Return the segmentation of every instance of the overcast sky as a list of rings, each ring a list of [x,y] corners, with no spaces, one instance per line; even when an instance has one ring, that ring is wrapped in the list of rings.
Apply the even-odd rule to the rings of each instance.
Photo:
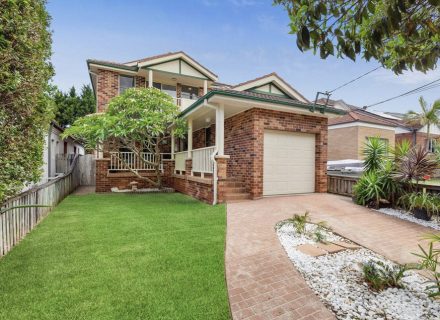
[[[326,60],[322,60],[310,52],[302,53],[297,49],[294,36],[289,34],[289,20],[282,7],[272,6],[271,1],[245,0],[175,0],[171,1],[97,0],[51,0],[47,7],[52,17],[53,43],[53,62],[56,74],[53,82],[65,91],[73,85],[79,87],[90,82],[85,60],[91,58],[122,62],[172,51],[184,51],[219,76],[219,82],[235,84],[275,71],[310,100],[314,100],[317,91],[330,90],[378,66],[376,62],[367,63],[360,60],[354,62],[331,57]],[[417,87],[440,77],[440,69],[427,73],[408,73],[398,76],[387,70],[380,69],[350,85],[334,92],[332,99],[342,99],[349,103],[360,106],[369,105]],[[411,109],[418,110],[417,94],[376,106],[374,110],[401,112]],[[432,102],[440,97],[440,87],[422,93],[426,100]]]

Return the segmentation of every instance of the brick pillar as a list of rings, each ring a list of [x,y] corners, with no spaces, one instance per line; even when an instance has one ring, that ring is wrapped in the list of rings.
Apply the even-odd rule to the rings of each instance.
[[[315,163],[315,192],[320,193],[326,193],[327,191],[327,134],[327,130],[322,130],[321,133],[316,135],[316,145],[315,150],[316,154]]]
[[[102,158],[104,159],[96,159],[96,182],[95,191],[98,192],[108,192],[110,191],[110,187],[107,176],[109,167],[110,165],[110,159],[106,158]]]
[[[175,160],[173,159],[164,159],[163,162],[163,169],[164,177],[163,175],[164,185],[168,187],[174,188],[173,177],[175,165]]]
[[[192,173],[192,159],[186,159],[185,162],[185,175],[191,175]]]
[[[228,159],[231,157],[228,155],[224,155],[222,156],[217,156],[215,157],[217,165],[217,175],[218,179],[217,186],[217,203],[221,203],[225,202],[225,191],[226,187],[227,171],[227,165]]]

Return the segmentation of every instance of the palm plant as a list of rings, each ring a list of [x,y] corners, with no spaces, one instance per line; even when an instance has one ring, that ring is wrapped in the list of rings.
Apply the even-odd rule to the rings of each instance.
[[[377,137],[371,137],[367,139],[364,145],[363,151],[364,161],[364,168],[366,172],[375,171],[381,169],[382,165],[388,154],[388,150],[387,146],[384,141]]]
[[[428,104],[423,97],[419,97],[419,102],[421,109],[420,114],[414,111],[410,111],[405,115],[404,120],[408,125],[415,126],[426,126],[427,130],[427,147],[429,150],[430,136],[430,132],[431,126],[435,125],[436,126],[440,126],[440,117],[439,113],[440,109],[440,99],[434,102],[431,107],[428,107]]]

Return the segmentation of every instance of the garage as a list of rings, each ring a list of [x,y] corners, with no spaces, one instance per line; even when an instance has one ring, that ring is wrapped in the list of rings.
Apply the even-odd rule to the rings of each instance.
[[[270,130],[264,130],[264,137],[263,176],[263,196],[303,193],[310,193],[315,191],[315,134],[298,133]]]

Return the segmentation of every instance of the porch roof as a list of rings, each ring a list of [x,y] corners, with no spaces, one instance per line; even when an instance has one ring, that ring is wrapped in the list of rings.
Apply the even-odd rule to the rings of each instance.
[[[238,91],[230,89],[216,89],[209,92],[205,95],[200,98],[194,103],[180,114],[181,117],[184,117],[193,111],[201,105],[207,100],[216,95],[227,97],[237,98],[245,100],[249,100],[256,101],[278,105],[286,106],[294,108],[306,109],[312,112],[317,111],[324,113],[328,113],[336,115],[343,115],[347,112],[335,108],[313,103],[308,103],[279,96],[268,94],[246,91]]]

